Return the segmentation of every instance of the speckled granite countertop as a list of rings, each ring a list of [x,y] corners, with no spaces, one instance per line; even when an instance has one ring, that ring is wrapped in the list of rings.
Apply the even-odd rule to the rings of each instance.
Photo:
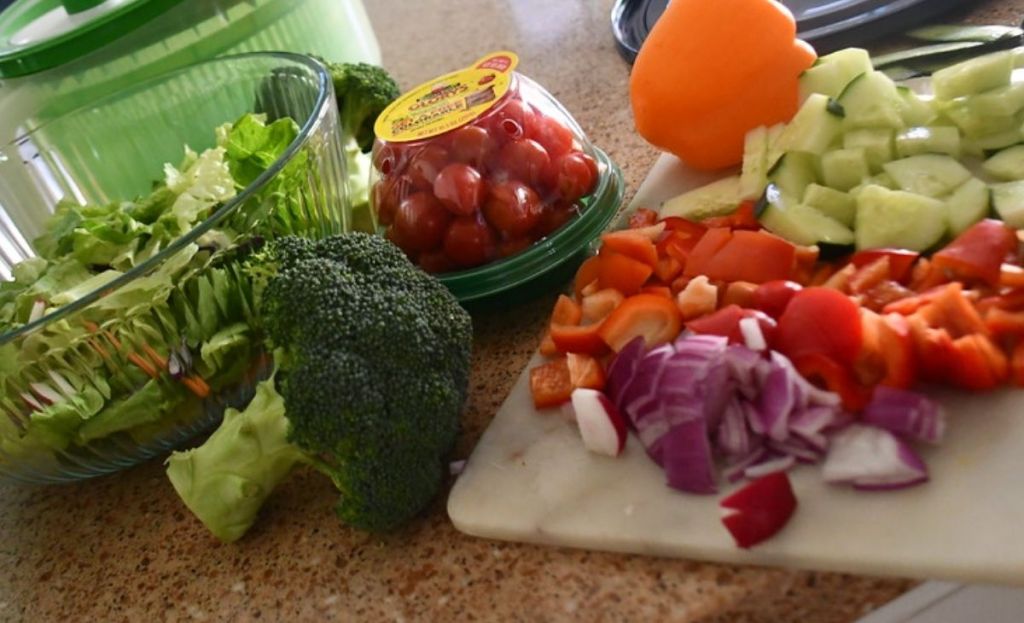
[[[210,536],[176,499],[158,460],[122,473],[74,485],[46,488],[0,485],[0,621],[282,620],[511,621],[577,620],[715,622],[848,622],[904,592],[914,581],[721,565],[499,543],[465,537],[451,528],[440,499],[429,514],[397,534],[382,538],[351,532],[331,517],[335,495],[329,482],[316,475],[298,472],[272,497],[259,522],[241,542],[227,547]],[[611,0],[451,0],[435,1],[365,0],[389,67],[405,87],[464,65],[487,51],[505,48],[519,51],[523,71],[543,84],[571,110],[592,139],[622,165],[629,188],[636,189],[657,155],[633,133],[627,102],[627,67],[617,54],[608,23]],[[536,347],[552,297],[476,318],[475,366],[459,456],[466,457]],[[1016,23],[1024,10],[1024,0],[987,0],[953,18],[978,23]]]

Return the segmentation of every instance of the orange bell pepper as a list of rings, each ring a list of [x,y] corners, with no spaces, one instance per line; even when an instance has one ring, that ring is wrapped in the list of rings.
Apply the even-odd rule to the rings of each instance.
[[[817,55],[810,46],[796,38],[796,25],[792,15],[781,3],[770,0],[673,0],[653,27],[635,59],[630,82],[630,93],[636,128],[648,142],[674,154],[694,169],[715,170],[741,162],[745,134],[754,127],[788,121],[798,109],[798,76],[813,63]]]

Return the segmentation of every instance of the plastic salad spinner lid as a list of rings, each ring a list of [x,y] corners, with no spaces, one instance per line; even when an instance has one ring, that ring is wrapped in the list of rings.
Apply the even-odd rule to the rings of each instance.
[[[131,32],[183,0],[18,0],[0,14],[0,78],[15,78],[40,72],[80,58]]]

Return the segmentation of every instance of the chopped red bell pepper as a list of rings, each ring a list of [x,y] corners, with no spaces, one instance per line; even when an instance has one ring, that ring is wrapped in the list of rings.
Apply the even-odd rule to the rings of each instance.
[[[840,364],[821,352],[810,352],[794,357],[793,363],[799,373],[808,380],[821,385],[826,389],[839,395],[844,408],[852,412],[860,412],[868,403],[871,396],[871,388],[861,384],[854,375],[850,368]]]
[[[722,248],[731,240],[733,233],[727,228],[712,228],[707,230],[692,248],[684,262],[684,275],[691,277],[704,274],[711,278],[706,269],[707,265]]]
[[[751,482],[722,500],[719,505],[727,511],[733,511],[723,515],[722,521],[740,548],[749,548],[773,536],[783,528],[796,510],[797,501],[787,474],[780,471],[771,473]]]
[[[599,270],[600,258],[596,255],[588,258],[582,262],[577,270],[574,280],[574,292],[577,300],[582,299],[582,292],[584,288],[597,281],[599,277]]]
[[[759,284],[768,281],[791,278],[795,265],[795,245],[775,235],[762,231],[736,230],[718,250],[702,261],[698,261],[697,251],[701,248],[700,242],[692,253],[685,270],[686,275],[703,274],[710,279],[728,282],[743,281]],[[705,239],[717,230],[711,228]],[[697,271],[692,273],[691,266]]]
[[[557,298],[550,320],[550,324],[572,325],[576,325],[580,324],[583,313],[580,304],[563,294]]]
[[[600,251],[600,255],[611,252],[619,253],[643,263],[653,268],[658,261],[658,253],[654,243],[647,237],[636,230],[616,230],[601,235],[602,245]]]
[[[868,249],[856,252],[849,260],[856,268],[862,268],[882,258],[888,258],[889,270],[889,278],[900,283],[905,283],[910,276],[912,269],[920,254],[918,252],[902,249],[881,248],[877,249]]]
[[[573,388],[585,388],[601,390],[605,387],[606,376],[600,362],[595,358],[585,354],[569,353],[566,357],[566,362]]]
[[[1008,254],[1017,247],[1016,232],[1001,221],[990,219],[985,219],[973,225],[956,237],[952,242],[932,256],[932,265],[948,271],[957,278],[967,280],[981,280],[992,285],[997,285],[1000,278],[1001,267]]]
[[[539,409],[558,406],[570,399],[573,388],[567,362],[565,356],[533,368],[530,372],[530,385],[534,406]]]
[[[607,353],[607,347],[599,333],[600,323],[586,325],[563,325],[551,324],[550,329],[550,337],[560,353],[578,353],[597,356]]]
[[[769,345],[773,344],[776,332],[776,323],[774,319],[759,310],[741,308],[737,305],[728,305],[712,313],[685,323],[687,328],[695,333],[727,337],[731,343],[745,343],[739,324],[740,320],[747,318],[753,318],[757,319],[763,335]]]
[[[609,315],[625,298],[623,294],[612,288],[606,288],[589,295],[583,297],[580,305],[582,310],[582,318],[581,323],[590,324],[601,321]]]
[[[603,252],[599,254],[598,279],[601,288],[615,288],[627,296],[637,293],[641,289],[653,272],[653,266],[626,255],[614,252]]]
[[[682,328],[682,318],[674,300],[653,294],[638,294],[627,298],[601,323],[598,333],[603,340],[613,351],[617,352],[636,337],[642,336],[648,348],[649,347],[676,339]]]
[[[821,354],[847,368],[853,365],[860,351],[862,339],[860,311],[856,303],[847,296],[838,291],[822,287],[809,287],[795,293],[778,321],[775,348],[795,361],[800,356],[813,353]]]

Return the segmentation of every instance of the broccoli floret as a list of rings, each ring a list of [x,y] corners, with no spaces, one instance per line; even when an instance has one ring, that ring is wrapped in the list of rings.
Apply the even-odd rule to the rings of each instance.
[[[277,419],[259,414],[267,406],[254,403],[242,413],[226,419],[221,428],[238,426],[239,418],[260,429],[261,446],[255,459],[237,464],[229,459],[237,452],[255,452],[239,444],[240,435],[216,432],[205,445],[191,452],[198,460],[189,461],[188,455],[171,458],[172,480],[191,479],[189,486],[174,484],[189,506],[220,539],[237,539],[252,522],[272,480],[263,473],[261,448],[293,447],[297,452],[292,463],[307,462],[331,478],[341,494],[336,513],[349,525],[373,532],[396,528],[422,510],[438,492],[443,479],[444,457],[454,445],[468,382],[472,336],[471,319],[444,286],[412,265],[402,252],[381,237],[353,232],[316,241],[287,237],[274,240],[250,260],[249,271],[254,277],[261,326],[275,355],[277,385],[284,407]],[[239,503],[237,494],[224,499],[208,492],[233,489],[259,491]],[[188,499],[187,491],[200,492],[211,499]]]
[[[373,126],[378,116],[400,93],[398,85],[386,70],[378,66],[365,63],[326,63],[331,74],[343,129],[354,138],[362,152],[370,152],[375,136]]]

